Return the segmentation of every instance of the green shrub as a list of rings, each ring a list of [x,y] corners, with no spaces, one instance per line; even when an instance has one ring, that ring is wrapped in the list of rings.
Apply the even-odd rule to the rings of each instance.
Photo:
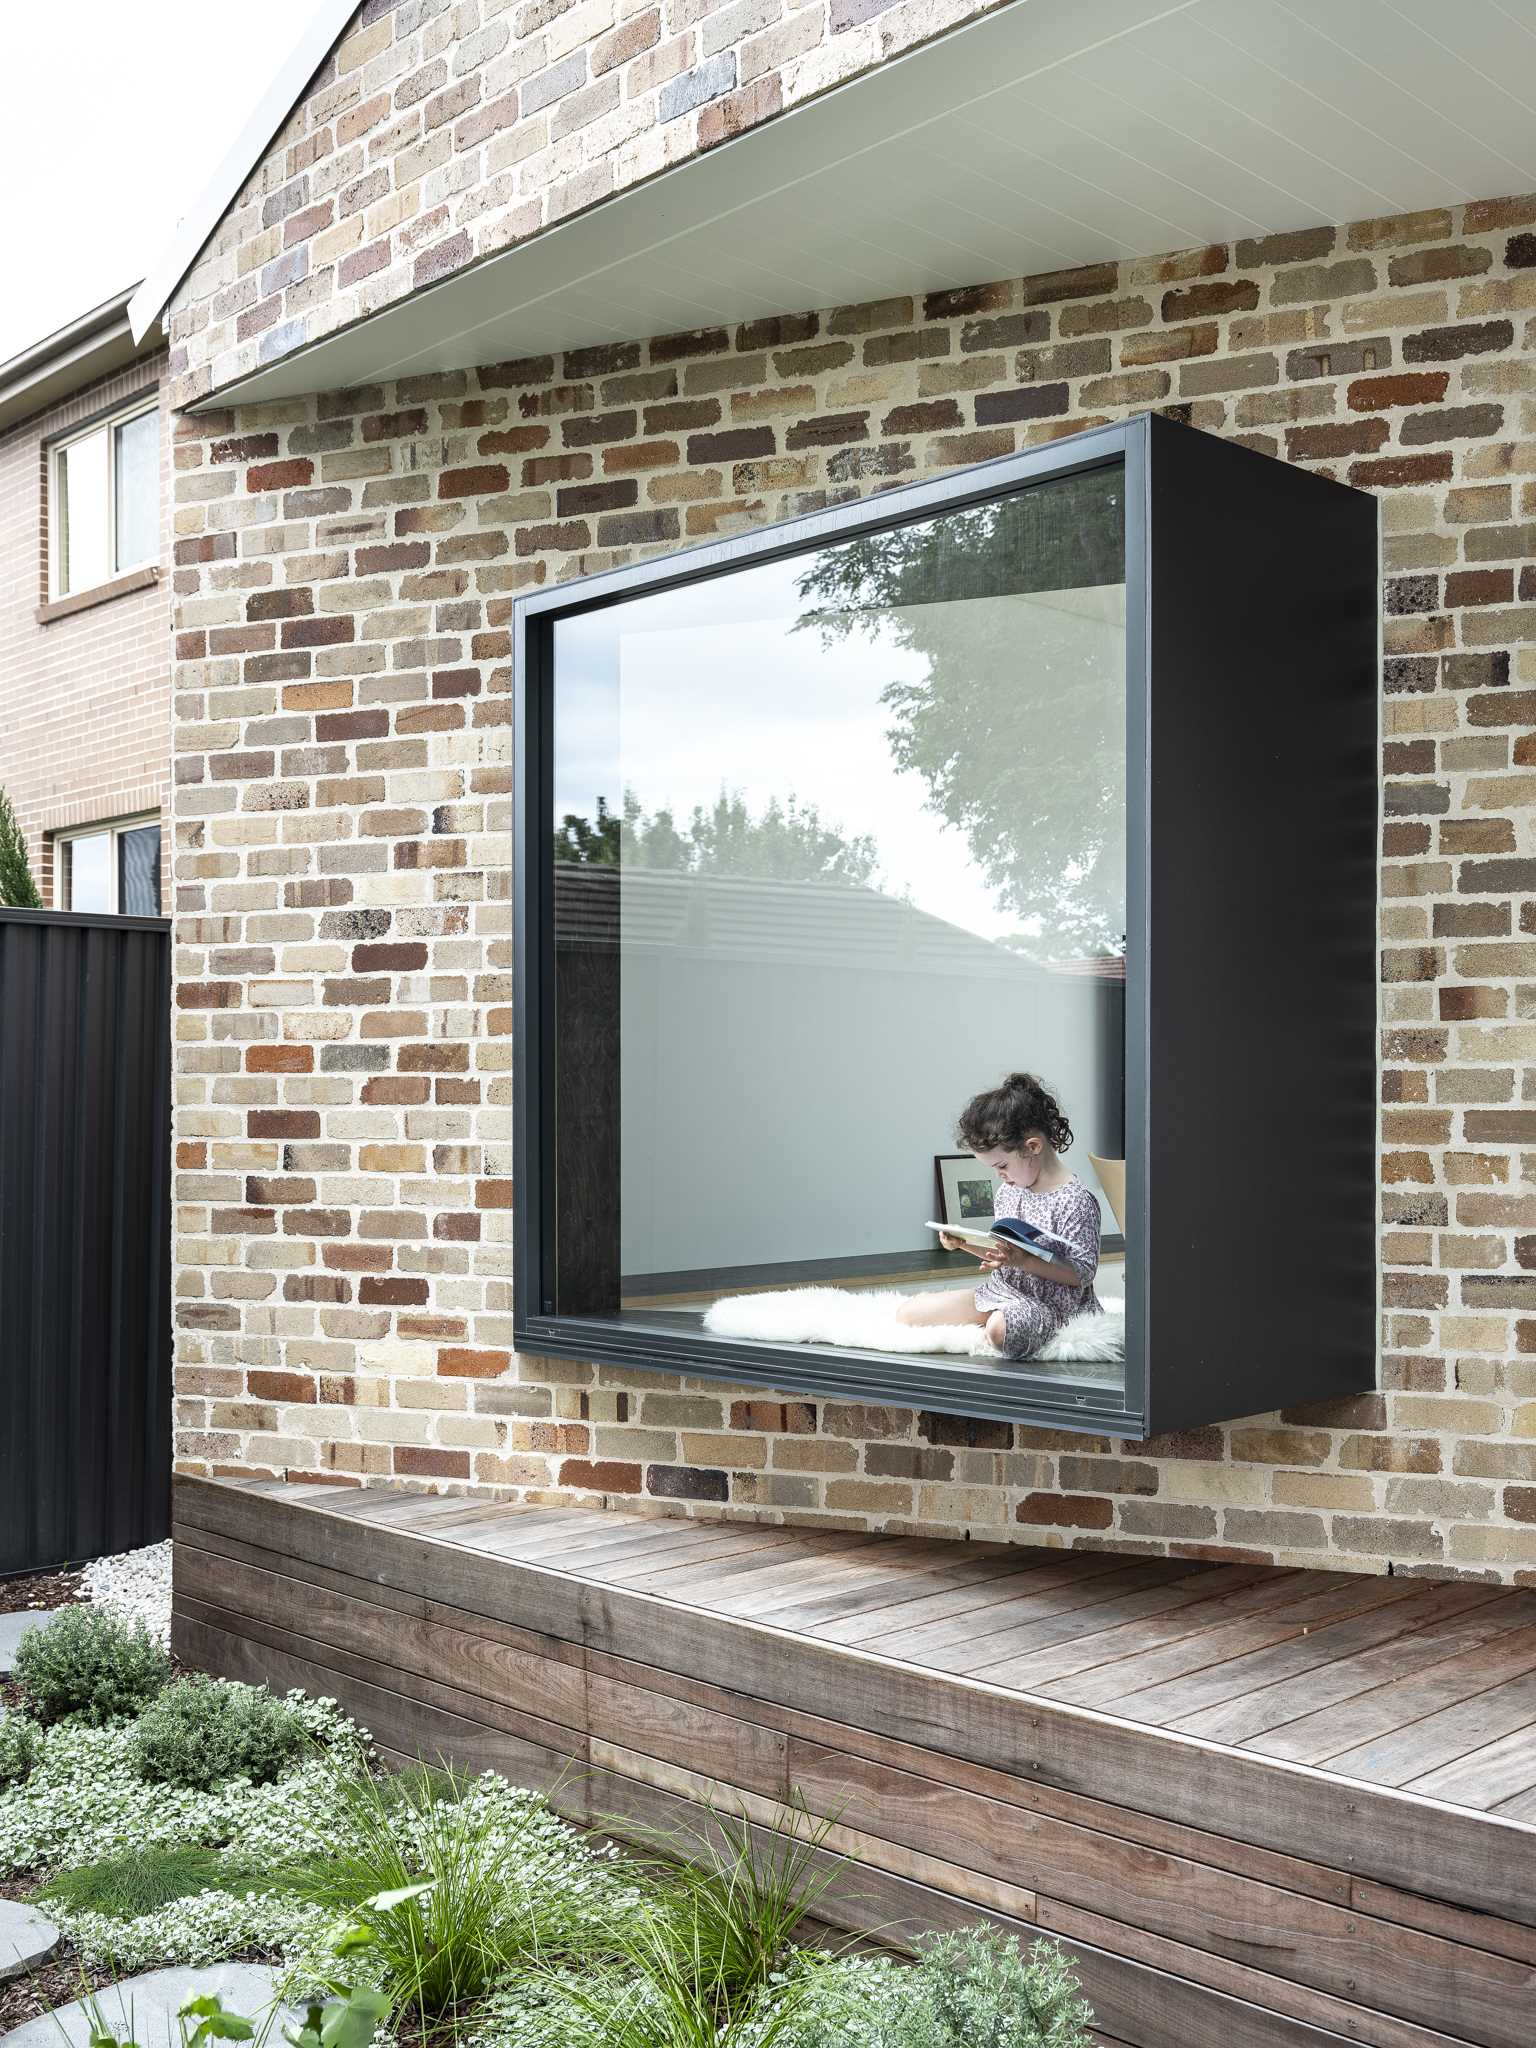
[[[835,1884],[846,1862],[823,1847],[835,1821],[816,1818],[797,1802],[778,1811],[772,1831],[753,1828],[747,1821],[709,1804],[695,1827],[655,1831],[622,1823],[643,1848],[637,1864],[649,1880],[655,1899],[657,1924],[704,2003],[724,2019],[750,2005],[795,1953],[796,1937],[825,1891]],[[650,1967],[649,1930],[643,1932],[640,1964]],[[624,1949],[625,1929],[618,1929],[619,1946]]]
[[[1066,1953],[1054,1941],[1041,1939],[1024,1952],[1016,1940],[986,1925],[923,1941],[918,1959],[911,1967],[876,1958],[801,1959],[794,1970],[804,1994],[783,2039],[782,2048],[1089,2048],[1094,2016],[1082,1999]]]
[[[921,2048],[1088,2048],[1093,2011],[1082,1998],[1068,1958],[1056,1942],[1041,1939],[1024,1952],[1016,1939],[983,1926],[936,1938],[925,1945],[916,1972],[930,2030],[914,2038]]]
[[[24,1634],[15,1654],[14,1679],[36,1717],[47,1726],[72,1718],[97,1726],[137,1713],[162,1689],[170,1675],[169,1659],[139,1620],[131,1624],[104,1610],[74,1605],[61,1611],[50,1624]]]
[[[211,1847],[197,1844],[154,1844],[60,1872],[37,1890],[36,1899],[74,1913],[98,1913],[121,1921],[155,1913],[178,1900],[217,1890],[241,1897],[272,1889],[272,1881],[254,1865]]]
[[[325,1828],[312,1855],[287,1874],[299,1899],[349,1916],[367,1936],[370,1966],[378,1971],[394,2012],[406,2011],[423,2034],[475,2006],[510,1973],[584,1958],[604,1943],[613,1887],[609,1863],[573,1852],[568,1832],[550,1813],[546,1803],[490,1779],[419,1767],[382,1781],[365,1772],[338,1773]]]
[[[29,1777],[37,1762],[40,1748],[38,1732],[34,1724],[20,1714],[11,1714],[0,1722],[0,1789],[21,1784]]]
[[[169,1685],[141,1715],[128,1740],[133,1766],[142,1779],[203,1791],[231,1778],[242,1777],[257,1785],[275,1781],[305,1746],[304,1724],[294,1709],[262,1688],[198,1676]]]

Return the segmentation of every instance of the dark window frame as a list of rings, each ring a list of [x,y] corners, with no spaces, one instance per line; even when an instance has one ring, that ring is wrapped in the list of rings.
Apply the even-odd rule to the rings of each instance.
[[[1173,1114],[1160,1126],[1153,1169],[1153,903],[1198,876],[1194,845],[1209,862],[1209,822],[1183,831],[1166,804],[1162,832],[1177,848],[1164,873],[1154,872],[1150,817],[1154,769],[1167,785],[1174,750],[1153,758],[1153,659],[1174,675],[1213,669],[1218,637],[1251,620],[1260,585],[1247,554],[1287,550],[1309,565],[1342,541],[1348,562],[1325,590],[1316,625],[1289,618],[1266,635],[1292,663],[1336,640],[1320,688],[1336,692],[1341,665],[1351,681],[1347,743],[1359,743],[1364,713],[1352,684],[1368,687],[1374,725],[1379,624],[1376,508],[1369,496],[1148,413],[959,471],[730,538],[523,595],[514,604],[514,1342],[519,1351],[874,1404],[1012,1421],[1126,1439],[1374,1387],[1378,1355],[1373,1204],[1357,1219],[1358,1174],[1344,1176],[1316,1222],[1312,1243],[1334,1229],[1340,1250],[1318,1285],[1348,1323],[1307,1358],[1294,1345],[1297,1317],[1279,1318],[1274,1342],[1249,1338],[1250,1370],[1234,1347],[1250,1308],[1241,1298],[1201,1310],[1189,1342],[1180,1344],[1175,1314],[1152,1326],[1153,1205],[1167,1205],[1157,1264],[1159,1301],[1186,1299],[1205,1271],[1202,1245],[1168,1218],[1195,1192],[1197,1160],[1169,1164]],[[1127,776],[1126,1098],[1126,1358],[1124,1386],[1054,1380],[1018,1364],[744,1342],[554,1310],[555,1096],[553,785],[553,629],[559,618],[984,503],[1048,480],[1107,466],[1124,468]],[[1350,937],[1335,1012],[1348,1039],[1338,1100],[1350,1130],[1370,1143],[1369,1184],[1375,1183],[1375,934],[1368,917],[1361,953]],[[1226,832],[1257,832],[1276,804],[1294,804],[1306,753],[1292,740],[1272,798],[1261,787],[1216,796],[1209,806]],[[1341,915],[1375,902],[1379,796],[1365,865],[1358,833],[1337,876]],[[1203,741],[1196,721],[1157,715],[1210,790],[1233,740]],[[1154,617],[1155,583],[1188,599],[1202,571],[1188,527],[1208,525],[1214,619],[1208,623],[1166,597]],[[1170,1037],[1170,986],[1189,975],[1190,940],[1165,946],[1159,1070],[1188,1064]],[[1282,1112],[1245,1113],[1243,1132],[1270,1144],[1289,1127]],[[1261,1189],[1249,1236],[1275,1228],[1288,1211]],[[1363,620],[1365,507],[1371,528],[1370,674]],[[1253,494],[1224,519],[1207,501],[1222,489]],[[1165,549],[1156,543],[1157,521],[1177,516],[1186,527]],[[1239,1243],[1236,1226],[1218,1217],[1211,1226],[1217,1249]],[[1251,1276],[1255,1252],[1243,1241],[1236,1270]],[[1360,960],[1370,979],[1370,1015],[1365,1015]],[[1256,671],[1281,657],[1256,653]],[[1362,1286],[1354,1282],[1368,1235]]]

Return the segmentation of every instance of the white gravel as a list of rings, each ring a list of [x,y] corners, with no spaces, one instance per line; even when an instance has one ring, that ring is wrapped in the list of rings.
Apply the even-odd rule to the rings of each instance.
[[[167,1542],[87,1563],[81,1574],[82,1590],[92,1604],[130,1619],[139,1617],[162,1644],[170,1646],[172,1544]]]

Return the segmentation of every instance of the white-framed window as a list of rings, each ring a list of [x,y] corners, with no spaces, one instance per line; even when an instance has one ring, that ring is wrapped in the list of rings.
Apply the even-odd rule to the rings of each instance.
[[[96,825],[57,835],[55,853],[59,906],[72,912],[158,916],[160,912],[161,823],[158,815],[151,814],[106,825]]]
[[[153,395],[60,439],[49,449],[49,597],[56,600],[88,590],[157,561],[159,551],[160,418],[157,399]]]

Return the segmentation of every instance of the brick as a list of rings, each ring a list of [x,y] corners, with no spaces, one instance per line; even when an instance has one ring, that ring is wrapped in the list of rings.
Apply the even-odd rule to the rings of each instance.
[[[1363,374],[1386,370],[1391,365],[1393,344],[1389,337],[1380,336],[1349,341],[1311,343],[1288,351],[1285,364],[1285,376],[1291,380],[1306,380],[1344,376],[1358,377]]]
[[[1399,424],[1399,438],[1404,445],[1418,445],[1493,435],[1503,426],[1504,409],[1495,403],[1454,407],[1445,407],[1433,412],[1411,413]]]
[[[246,472],[246,489],[252,493],[287,489],[308,484],[312,480],[314,464],[308,458],[298,457],[278,461],[253,464]]]
[[[730,1498],[729,1475],[723,1470],[657,1463],[646,1467],[645,1491],[658,1498],[722,1502]]]
[[[1012,391],[982,395],[977,398],[975,410],[977,426],[984,426],[1014,421],[1035,419],[1065,413],[1070,407],[1070,388],[1064,381],[1031,385]]]
[[[1369,412],[1384,409],[1438,404],[1445,397],[1450,381],[1448,372],[1403,373],[1356,379],[1348,386],[1345,399],[1351,410]]]
[[[1114,1519],[1114,1505],[1112,1499],[1087,1495],[1031,1492],[1015,1508],[1015,1520],[1024,1525],[1102,1530],[1110,1527]]]
[[[637,1495],[642,1491],[640,1464],[620,1461],[594,1461],[577,1458],[568,1458],[561,1461],[558,1476],[560,1486],[576,1490]]]
[[[1404,362],[1450,361],[1510,348],[1514,339],[1513,325],[1507,321],[1495,321],[1425,329],[1402,338],[1402,354]]]

